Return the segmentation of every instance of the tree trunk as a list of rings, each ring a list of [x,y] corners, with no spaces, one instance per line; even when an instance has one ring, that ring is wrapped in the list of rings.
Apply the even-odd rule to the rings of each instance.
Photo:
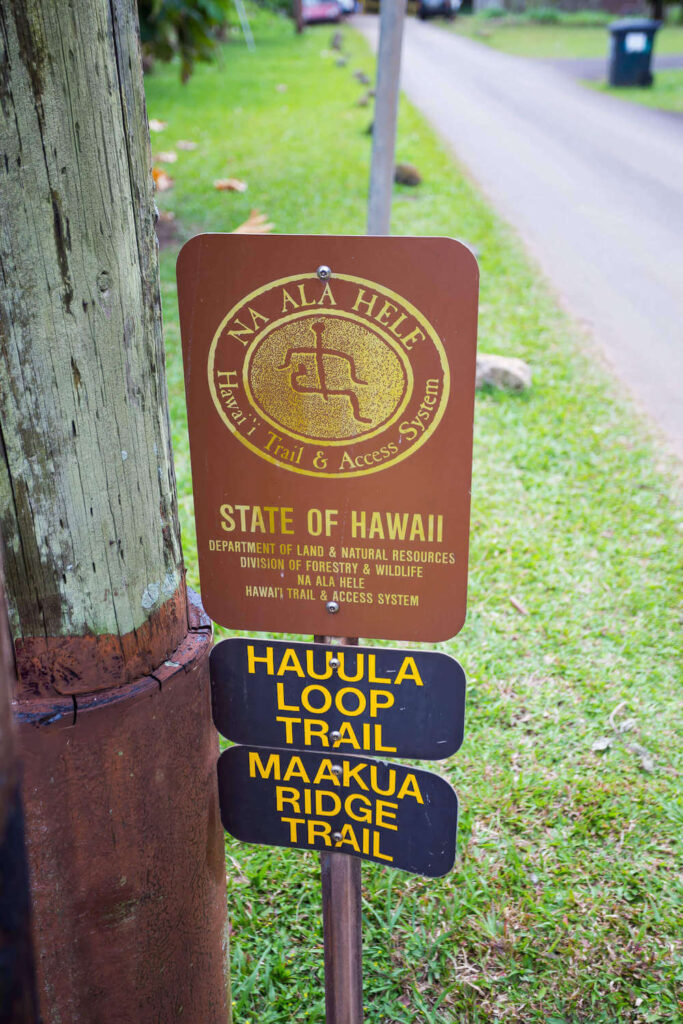
[[[215,736],[210,719],[207,664],[211,627],[199,609],[188,606],[179,536],[165,379],[149,144],[134,0],[15,0],[0,7],[0,99],[3,114],[0,183],[5,213],[0,231],[0,527],[5,536],[8,598],[19,680],[16,705],[23,728],[26,769],[27,826],[34,893],[39,982],[46,1021],[169,1021],[182,1011],[185,1022],[225,1021],[223,853],[215,790]]]

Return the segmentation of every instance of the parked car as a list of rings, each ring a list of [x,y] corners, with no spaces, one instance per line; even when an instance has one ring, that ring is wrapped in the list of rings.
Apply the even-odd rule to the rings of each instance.
[[[338,22],[341,16],[342,8],[339,0],[301,0],[302,4],[302,19],[305,24],[316,22]]]
[[[424,20],[430,17],[437,16],[442,16],[450,19],[454,18],[461,5],[462,0],[419,0],[418,9],[418,17]]]

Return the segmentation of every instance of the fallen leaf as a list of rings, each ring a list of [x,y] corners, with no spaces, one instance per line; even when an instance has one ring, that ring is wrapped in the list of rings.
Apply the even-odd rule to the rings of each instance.
[[[249,884],[249,879],[245,875],[240,865],[234,857],[228,855],[228,858],[231,862],[237,873],[237,877],[233,880],[240,884]]]
[[[149,122],[149,127],[150,131],[157,132],[161,132],[167,127],[167,123],[156,119],[151,119]]]
[[[192,151],[196,149],[199,143],[187,140],[178,140],[177,144],[177,148],[183,151]]]
[[[177,162],[178,157],[176,151],[165,151],[157,154],[154,158],[157,161],[161,163],[173,163]]]
[[[224,179],[218,179],[214,181],[214,189],[221,191],[229,191],[244,192],[247,188],[247,184],[238,179],[232,178],[226,178]]]
[[[654,771],[655,767],[654,758],[648,750],[639,744],[635,743],[624,743],[625,749],[634,754],[639,758],[641,768],[646,772],[650,773]]]
[[[255,234],[270,233],[275,225],[267,220],[266,216],[257,210],[252,210],[247,220],[231,232],[234,233],[251,233]]]
[[[618,727],[616,723],[616,719],[619,714],[627,707],[627,701],[621,701],[613,710],[610,714],[608,721],[610,726],[615,732],[618,731]]]
[[[515,609],[517,611],[522,615],[526,616],[530,615],[527,609],[521,601],[514,596],[510,596],[510,602]]]
[[[165,191],[171,189],[174,185],[174,181],[167,173],[164,169],[155,166],[152,169],[153,178],[158,191]]]
[[[601,752],[606,750],[610,748],[612,741],[609,737],[602,736],[593,742],[591,749],[594,752]]]

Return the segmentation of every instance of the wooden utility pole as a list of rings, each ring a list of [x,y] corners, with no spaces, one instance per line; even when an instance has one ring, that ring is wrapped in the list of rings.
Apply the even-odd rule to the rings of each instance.
[[[223,842],[215,788],[215,738],[210,715],[207,663],[212,630],[197,601],[188,601],[179,536],[165,379],[149,144],[134,0],[17,0],[0,8],[0,61],[2,65],[0,289],[0,522],[6,545],[7,588],[18,680],[15,706],[23,749],[26,813],[39,993],[44,1021],[80,1024],[183,1020],[187,1024],[221,1024],[227,1019]]]
[[[1,544],[0,538],[0,1020],[5,1024],[34,1024],[38,1021],[33,952],[31,942],[28,870],[24,838],[24,822],[19,764],[11,712],[11,700],[15,687],[13,654],[6,613]]]

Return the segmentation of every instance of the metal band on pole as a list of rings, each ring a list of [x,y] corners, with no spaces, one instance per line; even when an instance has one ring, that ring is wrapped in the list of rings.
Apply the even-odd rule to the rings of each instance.
[[[374,127],[368,210],[367,235],[381,235],[390,233],[391,205],[394,171],[394,161],[402,39],[405,10],[404,0],[383,0],[380,9],[380,34],[378,52]]]
[[[320,853],[324,939],[326,1024],[363,1024],[362,970],[361,869],[361,860],[343,852]],[[338,646],[358,644],[357,638],[344,638],[328,636],[316,636],[314,641]]]

